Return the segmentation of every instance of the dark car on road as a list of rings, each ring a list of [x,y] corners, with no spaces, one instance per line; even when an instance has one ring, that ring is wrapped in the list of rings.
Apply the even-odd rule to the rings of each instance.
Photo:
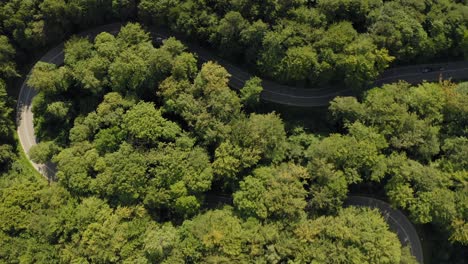
[[[430,67],[426,67],[422,69],[422,73],[426,73],[431,72],[434,70]]]
[[[165,39],[162,37],[156,37],[155,39],[155,43],[158,45],[162,45]]]

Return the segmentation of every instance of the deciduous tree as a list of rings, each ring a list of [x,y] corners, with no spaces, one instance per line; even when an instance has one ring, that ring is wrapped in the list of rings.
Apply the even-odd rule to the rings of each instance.
[[[306,205],[305,196],[306,198],[306,192],[303,186],[303,182],[308,176],[306,169],[302,167],[290,164],[284,164],[277,167],[265,167],[254,170],[252,175],[246,177],[240,183],[240,190],[233,194],[235,207],[245,216],[254,216],[261,219],[280,220],[288,219],[287,222],[298,222],[304,215],[304,209]]]

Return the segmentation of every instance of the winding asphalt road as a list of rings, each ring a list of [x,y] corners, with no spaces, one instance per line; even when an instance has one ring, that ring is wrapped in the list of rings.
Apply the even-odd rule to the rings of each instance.
[[[17,131],[20,143],[27,156],[31,147],[37,144],[37,140],[35,136],[32,109],[32,101],[37,92],[31,87],[27,85],[27,80],[31,73],[32,69],[26,77],[21,87],[17,104]],[[64,43],[61,44],[48,51],[39,61],[51,63],[56,65],[60,65],[64,63]],[[115,34],[119,32],[121,24],[109,24],[80,33],[78,36],[86,37],[94,39],[95,36],[102,32],[109,32]],[[56,171],[55,166],[51,161],[45,164],[37,164],[30,160],[31,164],[43,175],[49,180],[54,180]]]
[[[262,82],[263,90],[261,96],[262,100],[279,104],[300,107],[321,107],[328,106],[330,101],[337,96],[349,96],[353,95],[352,90],[341,87],[309,88],[299,88],[280,84],[263,78]],[[387,83],[391,83],[403,80],[412,84],[417,84],[426,81],[430,82],[439,81],[440,78],[454,80],[461,80],[468,79],[468,61],[460,61],[458,62],[453,62],[430,64],[422,64],[410,66],[392,68],[383,72],[373,84],[373,86],[380,86]],[[197,54],[200,61],[216,61],[225,68],[231,75],[229,82],[229,86],[238,90],[242,88],[247,80],[253,77],[253,75],[221,58],[217,56],[211,51],[189,41],[183,41],[189,50]],[[186,40],[186,37],[181,34],[170,32],[166,29],[162,28],[156,30],[151,32],[153,36],[159,36],[165,38],[173,36],[181,40]]]
[[[280,104],[303,107],[316,107],[327,106],[334,97],[351,95],[351,89],[333,88],[311,89],[297,88],[279,84],[268,80],[263,80],[262,84],[264,89],[261,95],[263,100]],[[441,78],[456,80],[468,78],[468,61],[437,64],[429,64],[395,68],[386,71],[373,83],[377,86],[402,80],[415,84],[424,81],[437,81]],[[391,229],[397,233],[401,243],[410,245],[412,254],[423,264],[423,259],[421,245],[417,234],[412,224],[400,211],[392,209],[390,205],[382,201],[367,197],[352,196],[347,199],[346,205],[363,206],[378,208],[386,218]],[[33,117],[31,106],[32,100],[36,94],[35,90],[28,86],[25,80],[20,91],[17,107],[17,129],[20,143],[27,154],[31,147],[38,143],[34,134]],[[201,61],[216,61],[225,68],[232,76],[229,81],[229,85],[235,89],[241,89],[245,83],[252,75],[238,67],[218,57],[211,52],[197,45],[186,42],[190,51],[196,53]],[[58,65],[64,63],[63,42],[45,54],[40,60]],[[86,31],[77,35],[92,39],[100,33],[105,31],[114,34],[120,30],[121,24],[117,23],[103,26]],[[31,161],[34,167],[42,174],[50,180],[54,180],[56,170],[54,164],[36,164]],[[163,29],[157,29],[151,35],[164,37],[173,36],[180,38],[182,36],[168,32]],[[423,71],[430,68],[429,72]]]

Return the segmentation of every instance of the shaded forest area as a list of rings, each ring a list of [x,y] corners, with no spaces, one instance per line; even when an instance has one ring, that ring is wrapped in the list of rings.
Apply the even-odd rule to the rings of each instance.
[[[359,100],[353,97],[338,97],[329,105],[330,123],[338,129],[327,135],[317,135],[300,127],[286,129],[282,119],[276,112],[259,114],[260,80],[254,77],[240,92],[228,88],[229,72],[210,61],[199,68],[196,58],[175,38],[166,39],[162,45],[153,46],[149,36],[138,24],[127,24],[117,36],[102,33],[93,41],[74,37],[66,43],[64,66],[37,63],[28,82],[39,92],[33,103],[35,129],[42,142],[30,151],[31,158],[38,162],[52,160],[58,164],[58,182],[48,186],[17,158],[11,100],[6,96],[6,86],[19,76],[15,62],[22,68],[31,54],[81,29],[115,20],[140,20],[147,23],[164,24],[219,50],[225,57],[237,59],[261,75],[285,82],[329,83],[344,80],[342,84],[358,87],[371,80],[391,62],[402,63],[463,56],[466,46],[467,5],[454,1],[305,1],[167,1],[10,1],[1,3],[0,50],[0,83],[0,163],[4,172],[0,180],[0,260],[9,263],[298,263],[366,263],[416,263],[377,211],[355,208],[342,209],[342,204],[351,188],[365,186],[382,195],[396,207],[405,211],[414,223],[430,226],[437,248],[431,255],[432,263],[466,263],[466,246],[468,242],[468,162],[468,84],[426,83],[413,87],[403,82],[368,90]],[[220,195],[232,198],[232,203],[212,209],[209,199]]]

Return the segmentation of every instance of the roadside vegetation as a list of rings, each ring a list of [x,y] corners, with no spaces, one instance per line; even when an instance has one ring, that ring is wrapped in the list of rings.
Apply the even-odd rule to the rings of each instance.
[[[65,43],[65,63],[61,66],[40,62],[35,65],[27,83],[39,92],[33,102],[34,124],[40,143],[29,151],[31,158],[39,164],[51,160],[57,164],[57,182],[47,185],[18,156],[14,132],[13,101],[6,95],[6,88],[19,76],[14,59],[22,63],[32,49],[44,47],[75,30],[119,18],[123,20],[137,18],[147,23],[171,25],[172,29],[216,47],[222,55],[245,64],[260,75],[295,84],[330,83],[363,88],[394,60],[398,63],[431,60],[446,56],[461,57],[466,46],[466,5],[452,1],[328,1],[287,1],[287,5],[272,1],[122,1],[47,1],[10,1],[0,4],[0,78],[0,142],[0,262],[11,263],[394,263],[416,263],[406,247],[402,246],[378,211],[362,208],[343,208],[343,203],[350,191],[371,192],[407,213],[413,222],[431,230],[436,247],[431,254],[432,263],[465,263],[468,240],[468,83],[425,83],[415,86],[402,82],[366,90],[360,97],[336,97],[328,110],[332,133],[320,136],[302,127],[286,128],[280,115],[274,112],[254,111],[262,108],[259,96],[262,89],[258,78],[252,78],[239,92],[228,88],[229,72],[214,62],[199,64],[197,58],[178,39],[170,38],[156,44],[139,23],[127,23],[117,36],[102,32],[93,40],[73,37]],[[446,26],[436,29],[439,22]]]

